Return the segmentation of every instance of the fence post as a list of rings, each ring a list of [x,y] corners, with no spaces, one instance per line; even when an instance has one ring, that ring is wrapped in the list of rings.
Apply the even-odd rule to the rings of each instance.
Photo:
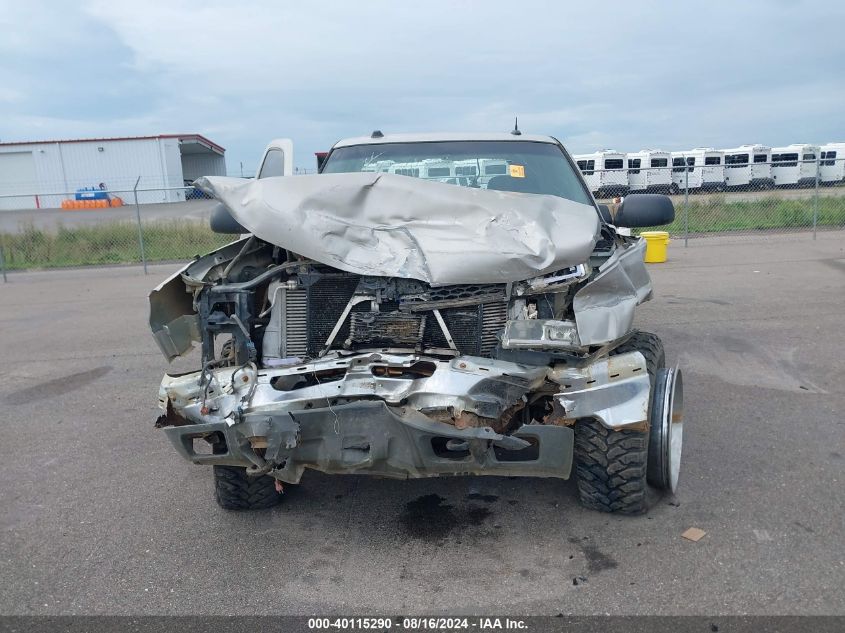
[[[819,192],[820,170],[820,158],[817,154],[816,161],[815,186],[813,220],[813,239],[815,240],[817,236],[818,206],[819,208]]]
[[[684,227],[685,225],[684,234],[684,244],[685,248],[688,247],[689,223],[689,217],[688,219],[689,211],[689,168],[685,166],[684,172],[685,174],[684,206]]]
[[[142,226],[141,221],[140,210],[137,193],[138,185],[141,177],[139,176],[134,186],[133,190],[134,200],[138,230],[138,235],[140,254],[145,276],[148,273],[146,260]]]
[[[0,239],[0,270],[2,273],[4,283],[8,283],[5,264],[5,259],[4,240]]]

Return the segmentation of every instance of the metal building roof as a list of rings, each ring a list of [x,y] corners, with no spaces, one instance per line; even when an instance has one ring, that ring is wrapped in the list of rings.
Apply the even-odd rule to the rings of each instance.
[[[204,146],[222,155],[226,149],[219,145],[199,134],[161,134],[163,135],[145,136],[109,137],[66,139],[61,139],[30,141],[20,141],[0,142],[0,147],[23,145],[34,145],[64,143],[79,143],[140,140],[177,139],[184,144],[196,144]]]

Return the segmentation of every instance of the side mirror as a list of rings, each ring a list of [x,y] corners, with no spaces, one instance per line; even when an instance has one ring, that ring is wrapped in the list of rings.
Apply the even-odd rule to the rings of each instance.
[[[630,228],[653,227],[671,223],[675,217],[674,205],[668,196],[657,194],[633,194],[625,197],[616,214],[614,225],[621,227]]]
[[[224,204],[218,203],[213,207],[210,218],[210,225],[213,232],[225,234],[238,234],[249,233],[234,218]]]

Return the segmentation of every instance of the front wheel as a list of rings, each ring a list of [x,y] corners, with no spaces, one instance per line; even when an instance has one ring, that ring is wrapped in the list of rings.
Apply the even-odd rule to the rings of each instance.
[[[248,475],[245,468],[241,467],[221,465],[213,466],[215,486],[215,497],[218,504],[224,509],[237,511],[246,510],[266,509],[277,505],[282,497],[273,478],[265,475],[253,476]]]
[[[638,351],[644,356],[651,384],[648,412],[650,428],[646,430],[610,430],[593,418],[580,419],[575,426],[575,470],[580,499],[584,506],[600,511],[636,514],[644,512],[666,491],[674,491],[677,485],[683,436],[682,431],[683,388],[680,371],[665,369],[665,354],[662,343],[656,335],[637,331],[629,340],[611,353],[616,354]]]
[[[594,418],[586,418],[578,421],[575,427],[575,461],[576,477],[580,500],[585,507],[604,512],[618,512],[624,514],[638,514],[647,510],[653,503],[657,494],[647,482],[648,432],[627,430],[623,431],[611,431]]]
[[[653,410],[650,421],[647,477],[650,484],[661,490],[674,493],[677,487],[680,469],[683,438],[683,387],[682,374],[678,368],[671,369],[660,368],[653,385],[652,406]]]

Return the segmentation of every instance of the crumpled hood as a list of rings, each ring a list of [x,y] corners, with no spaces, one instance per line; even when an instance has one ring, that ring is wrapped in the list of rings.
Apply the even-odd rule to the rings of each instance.
[[[515,193],[465,187],[385,173],[344,173],[265,178],[258,180],[222,177],[203,177],[194,184],[225,204],[238,222],[257,237],[311,259],[354,274],[418,279],[434,286],[473,283],[501,283],[522,280],[585,262],[593,251],[600,227],[598,215],[594,207],[553,196]]]

